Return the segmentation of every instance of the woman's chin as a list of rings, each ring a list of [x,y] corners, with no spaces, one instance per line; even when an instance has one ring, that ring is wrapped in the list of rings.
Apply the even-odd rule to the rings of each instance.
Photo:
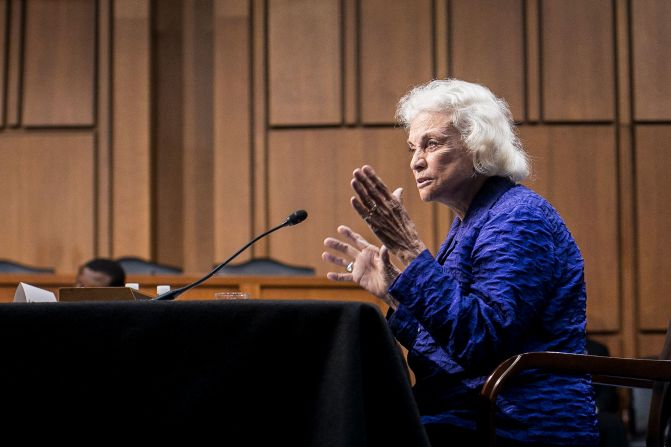
[[[419,193],[420,199],[424,202],[430,202],[433,200],[432,195],[429,191],[424,190],[420,190]]]

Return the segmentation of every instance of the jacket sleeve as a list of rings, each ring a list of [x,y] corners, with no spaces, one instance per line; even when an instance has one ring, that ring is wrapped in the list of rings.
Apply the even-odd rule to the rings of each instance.
[[[389,291],[400,303],[396,313],[390,317],[390,326],[395,333],[400,333],[399,341],[409,348],[419,328],[423,327],[448,355],[463,367],[487,364],[492,357],[499,358],[500,350],[516,344],[516,337],[520,335],[543,306],[554,276],[554,253],[553,234],[543,213],[536,208],[519,207],[510,213],[491,215],[482,227],[473,247],[470,260],[472,268],[449,269],[439,264],[427,250],[421,253],[392,284]]]

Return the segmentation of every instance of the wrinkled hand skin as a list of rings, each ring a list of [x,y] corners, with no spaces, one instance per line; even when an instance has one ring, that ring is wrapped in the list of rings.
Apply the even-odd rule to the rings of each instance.
[[[376,174],[372,167],[366,165],[361,168],[354,170],[351,185],[356,195],[351,198],[351,203],[356,212],[361,216],[381,242],[406,266],[426,248],[425,244],[420,240],[416,227],[402,203],[402,188],[397,188],[392,195],[384,183]]]
[[[353,231],[348,226],[338,226],[338,233],[345,237],[349,242],[344,242],[338,239],[329,237],[324,240],[324,245],[328,248],[338,253],[323,252],[322,259],[337,266],[345,268],[349,263],[349,259],[353,259],[353,272],[328,272],[327,278],[337,281],[352,281],[372,294],[382,299],[395,309],[398,303],[386,292],[390,285],[401,272],[392,264],[389,255],[389,251],[386,246],[378,247],[370,243],[359,234]]]

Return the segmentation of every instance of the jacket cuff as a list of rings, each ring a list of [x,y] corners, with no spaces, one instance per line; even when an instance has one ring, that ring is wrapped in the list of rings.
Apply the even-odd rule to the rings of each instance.
[[[410,350],[414,344],[418,334],[419,328],[419,324],[405,307],[401,305],[390,315],[388,313],[388,324],[394,336],[406,349]]]

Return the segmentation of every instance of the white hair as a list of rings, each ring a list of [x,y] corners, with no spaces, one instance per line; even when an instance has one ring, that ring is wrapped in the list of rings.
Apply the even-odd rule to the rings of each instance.
[[[412,121],[422,112],[442,112],[451,115],[453,125],[458,131],[465,146],[473,155],[473,164],[476,172],[488,176],[500,176],[507,177],[515,183],[526,179],[531,171],[528,157],[516,135],[511,113],[506,102],[502,99],[498,98],[487,88],[481,85],[455,79],[437,80],[415,87],[399,100],[396,115],[397,121],[407,129]]]

